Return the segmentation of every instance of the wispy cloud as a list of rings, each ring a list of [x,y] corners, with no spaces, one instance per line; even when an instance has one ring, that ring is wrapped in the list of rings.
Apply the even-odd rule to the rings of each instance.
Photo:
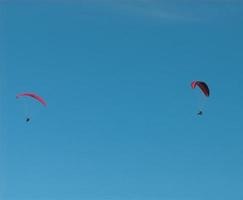
[[[85,4],[102,6],[117,10],[122,13],[127,13],[138,16],[156,18],[162,20],[172,20],[176,21],[181,20],[189,20],[187,21],[196,20],[202,20],[206,19],[232,17],[243,14],[243,0],[34,0],[0,0],[0,2],[10,3],[36,3],[73,4],[80,4],[85,5]]]
[[[144,17],[148,17],[160,20],[167,21],[194,21],[209,20],[221,18],[234,17],[240,15],[242,18],[243,8],[243,0],[76,0],[76,2],[97,3],[101,4],[104,6],[112,6],[112,8],[120,10],[121,12],[130,13],[128,14]]]
[[[156,18],[162,20],[171,20],[176,21],[180,20],[181,21],[204,20],[218,18],[233,17],[239,15],[243,16],[243,0],[113,0],[115,1],[109,0],[89,0],[89,2],[98,3],[107,5],[111,5],[115,8],[125,11],[127,11],[131,14],[144,16]]]

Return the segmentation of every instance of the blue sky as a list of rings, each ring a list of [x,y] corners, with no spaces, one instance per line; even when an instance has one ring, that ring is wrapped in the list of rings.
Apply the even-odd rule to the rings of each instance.
[[[0,69],[1,75],[0,132],[0,196],[4,200],[136,200],[191,200],[242,199],[243,165],[243,122],[241,114],[243,113],[242,59],[243,45],[243,3],[239,1],[214,0],[202,1],[149,1],[143,0],[125,1],[71,0],[19,1],[0,0]],[[201,118],[196,116],[201,94],[190,89],[191,80],[204,80],[209,84],[212,96],[205,101],[204,114]],[[26,91],[35,92],[42,96],[48,102],[48,107],[44,108],[36,102],[26,99],[22,102],[15,99],[15,94]],[[25,123],[25,103],[30,106],[31,123]]]

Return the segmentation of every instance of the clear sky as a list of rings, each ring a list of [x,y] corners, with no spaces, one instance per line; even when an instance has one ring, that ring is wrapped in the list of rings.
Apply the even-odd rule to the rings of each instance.
[[[26,0],[0,0],[0,106],[0,200],[206,200],[243,200],[243,168],[243,83],[243,2],[239,0],[182,0],[158,1],[132,0],[128,1],[118,0],[111,1],[105,0],[38,0],[34,1]],[[207,82],[211,90],[211,97],[205,100],[204,116],[197,116],[199,93],[191,89],[190,84],[192,80],[202,80]],[[45,98],[48,104],[47,109],[34,101],[21,102],[14,97],[18,92],[35,92]],[[26,103],[30,105],[31,122],[26,124],[24,112]]]

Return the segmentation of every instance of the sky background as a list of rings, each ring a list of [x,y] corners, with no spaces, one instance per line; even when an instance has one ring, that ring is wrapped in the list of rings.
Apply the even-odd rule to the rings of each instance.
[[[35,2],[28,0],[0,0],[0,184],[0,199],[5,200],[189,200],[243,200],[243,121],[242,117],[243,109],[243,59],[243,2],[239,0],[181,0],[159,1],[133,0],[127,1],[123,0],[36,0]],[[29,99],[16,100],[15,95],[21,92],[35,92],[43,97],[47,102],[47,109]],[[199,90],[192,90],[190,84],[192,80],[202,80],[207,82],[211,90],[211,97],[205,100]],[[204,115],[200,117],[196,115],[201,101],[204,101]],[[31,123],[25,123],[26,105],[30,107]]]

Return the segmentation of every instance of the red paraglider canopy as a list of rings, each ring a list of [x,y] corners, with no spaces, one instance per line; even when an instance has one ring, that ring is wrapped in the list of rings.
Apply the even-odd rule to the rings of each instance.
[[[31,97],[35,99],[40,102],[43,106],[47,106],[47,105],[44,99],[41,97],[33,93],[20,93],[22,94],[17,94],[16,97],[17,98],[25,96]]]
[[[208,86],[205,82],[199,81],[193,81],[191,84],[191,86],[193,89],[197,86],[200,88],[205,95],[205,96],[209,97],[210,93],[209,87]]]

